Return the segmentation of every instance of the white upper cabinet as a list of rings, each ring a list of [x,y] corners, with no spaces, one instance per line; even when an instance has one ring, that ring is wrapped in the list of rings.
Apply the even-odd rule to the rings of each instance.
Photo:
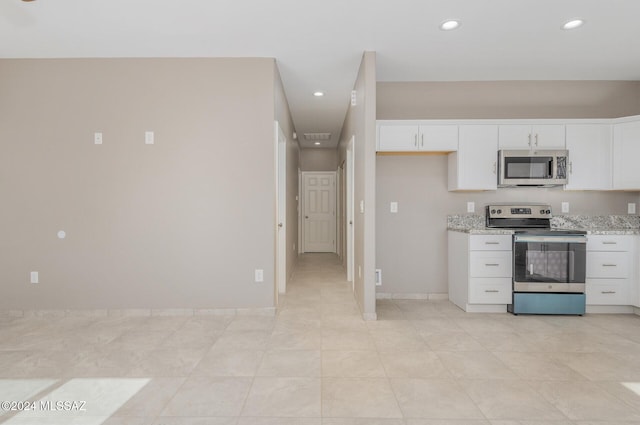
[[[640,168],[637,161],[640,157],[640,121],[615,124],[614,127],[613,158],[613,190],[640,190]]]
[[[569,152],[568,177],[568,183],[564,188],[568,190],[612,190],[612,124],[568,124],[566,128],[566,147]]]
[[[565,149],[565,126],[561,124],[542,124],[530,125],[526,124],[522,125],[518,124],[514,125],[499,125],[499,149]]]
[[[378,124],[378,151],[399,152],[414,152],[418,151],[433,152],[449,152],[456,151],[458,147],[458,125],[427,125],[395,124]]]
[[[462,190],[497,190],[497,159],[498,137],[498,125],[459,125],[458,151],[449,154],[448,175],[448,187],[449,191]]]

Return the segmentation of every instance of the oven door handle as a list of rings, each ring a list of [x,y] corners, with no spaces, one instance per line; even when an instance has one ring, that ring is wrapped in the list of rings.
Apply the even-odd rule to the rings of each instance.
[[[537,242],[560,243],[582,243],[586,244],[587,241],[587,237],[583,235],[568,236],[538,235],[514,235],[514,243],[523,242],[523,243],[530,242]]]

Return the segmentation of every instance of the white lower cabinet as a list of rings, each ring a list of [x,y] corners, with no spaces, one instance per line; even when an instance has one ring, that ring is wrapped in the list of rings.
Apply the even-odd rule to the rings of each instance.
[[[623,306],[638,305],[638,276],[637,261],[633,261],[637,254],[638,236],[632,235],[589,235],[587,244],[586,267],[586,299],[587,305],[600,306]]]
[[[506,312],[506,305],[511,303],[512,297],[512,235],[474,235],[453,231],[448,231],[448,244],[449,300],[467,312]]]

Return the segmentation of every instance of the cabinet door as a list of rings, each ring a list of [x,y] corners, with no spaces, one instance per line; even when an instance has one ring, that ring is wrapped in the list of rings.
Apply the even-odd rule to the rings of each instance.
[[[378,142],[378,151],[416,151],[419,149],[418,142],[418,125],[379,125]]]
[[[500,125],[499,130],[498,141],[499,149],[530,149],[532,144],[531,139],[531,125]]]
[[[461,125],[459,129],[458,151],[449,155],[449,175],[448,184],[449,190],[497,190],[497,162],[498,128],[494,125]]]
[[[631,122],[614,125],[613,160],[613,190],[636,190],[640,189],[640,168],[637,161],[640,157],[640,122]]]
[[[565,125],[555,125],[532,125],[531,131],[532,149],[565,149]]]
[[[568,184],[564,187],[569,190],[610,190],[612,186],[611,152],[612,148],[612,126],[607,124],[578,124],[566,126],[566,147],[569,152],[568,177]]]
[[[438,152],[450,152],[457,151],[458,147],[458,125],[423,125],[419,127],[420,141],[420,150]]]

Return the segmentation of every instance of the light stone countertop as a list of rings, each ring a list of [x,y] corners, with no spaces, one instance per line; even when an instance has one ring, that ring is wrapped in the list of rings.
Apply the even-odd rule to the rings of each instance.
[[[592,216],[577,215],[573,216],[556,216],[551,219],[551,229],[583,230],[588,234],[597,235],[640,235],[640,216],[626,215]],[[468,214],[460,214],[447,216],[448,230],[472,234],[479,234],[506,235],[513,234],[513,230],[509,229],[486,228],[484,215]]]

